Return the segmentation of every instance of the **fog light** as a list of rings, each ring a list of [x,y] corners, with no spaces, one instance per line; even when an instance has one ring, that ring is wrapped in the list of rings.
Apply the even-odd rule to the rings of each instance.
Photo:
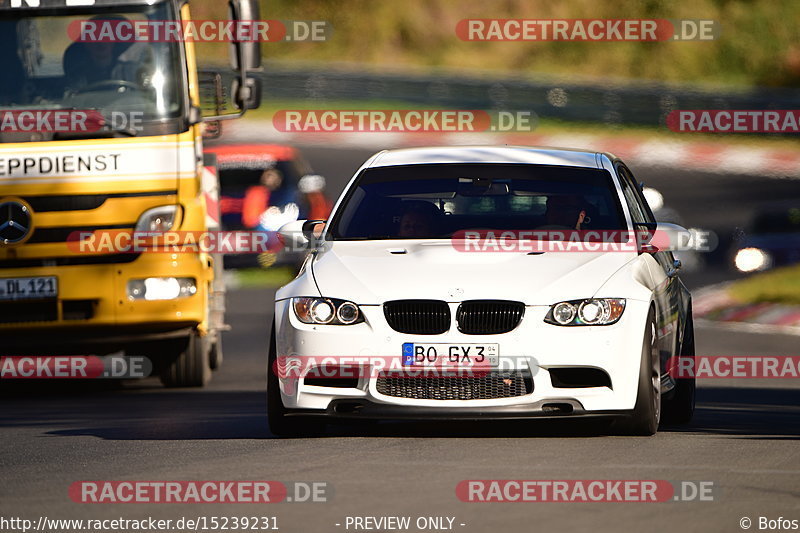
[[[189,297],[197,293],[196,282],[194,278],[180,278],[168,277],[166,278],[150,278],[129,280],[127,287],[127,292],[129,300],[144,300],[149,301],[170,300]]]

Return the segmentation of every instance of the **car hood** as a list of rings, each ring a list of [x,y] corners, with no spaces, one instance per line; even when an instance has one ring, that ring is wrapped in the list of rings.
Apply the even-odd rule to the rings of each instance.
[[[599,288],[628,262],[636,257],[635,252],[551,252],[535,255],[518,252],[465,252],[456,250],[450,241],[340,241],[326,243],[311,265],[311,272],[322,296],[347,299],[359,304],[376,304],[399,299],[435,299],[449,301],[477,299],[501,299],[521,301],[529,305],[549,305],[557,301],[592,297]]]

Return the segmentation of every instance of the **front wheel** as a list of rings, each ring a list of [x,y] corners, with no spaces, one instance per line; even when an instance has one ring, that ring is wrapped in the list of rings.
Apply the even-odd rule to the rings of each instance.
[[[318,434],[324,432],[325,425],[319,421],[296,417],[288,416],[288,411],[283,404],[281,397],[277,363],[277,352],[275,326],[273,322],[270,340],[267,373],[267,412],[270,431],[274,436],[293,437]]]
[[[187,338],[174,342],[170,342],[163,346],[164,356],[169,362],[167,367],[160,373],[160,379],[165,386],[170,388],[187,387],[201,387],[207,384],[211,377],[210,347],[207,336],[201,336],[197,331],[193,331]]]
[[[626,435],[651,436],[656,433],[659,425],[661,410],[660,377],[660,360],[657,343],[655,316],[655,312],[651,309],[648,315],[647,323],[643,341],[639,374],[637,398],[633,413],[627,417],[618,421],[619,432]]]

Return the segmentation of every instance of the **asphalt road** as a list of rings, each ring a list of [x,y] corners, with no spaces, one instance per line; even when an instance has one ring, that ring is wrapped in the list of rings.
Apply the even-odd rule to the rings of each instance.
[[[323,437],[311,439],[274,439],[266,426],[265,364],[273,290],[237,290],[229,293],[228,320],[234,327],[225,337],[226,362],[207,388],[199,390],[165,390],[153,379],[116,385],[101,383],[32,384],[0,391],[0,516],[28,518],[164,518],[228,516],[276,516],[281,531],[345,531],[346,516],[455,516],[454,529],[462,531],[617,531],[621,530],[740,531],[740,518],[748,516],[757,530],[759,517],[800,519],[800,494],[797,440],[800,436],[800,383],[796,380],[702,380],[699,385],[697,414],[689,428],[666,428],[653,438],[608,437],[595,425],[554,423],[550,421],[487,423],[400,423],[335,426]],[[67,488],[77,480],[262,480],[328,482],[330,497],[326,503],[284,503],[272,505],[78,504],[70,500]],[[713,482],[713,501],[633,503],[461,503],[455,496],[457,482],[469,479],[650,479],[673,481]],[[779,196],[789,183],[752,177],[709,177],[635,169],[638,178],[656,185],[692,225],[730,227],[745,219],[755,195]],[[708,355],[789,355],[798,353],[798,337],[749,333],[713,328],[697,328],[698,353]],[[334,192],[368,154],[364,151],[316,148],[305,150],[317,170],[327,175]],[[721,267],[690,280],[690,287],[731,275]]]

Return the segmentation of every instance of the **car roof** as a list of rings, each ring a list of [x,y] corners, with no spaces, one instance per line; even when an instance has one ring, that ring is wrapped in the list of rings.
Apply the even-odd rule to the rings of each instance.
[[[423,164],[461,163],[513,163],[595,168],[602,168],[598,159],[599,153],[589,151],[542,147],[510,146],[486,146],[450,146],[415,148],[408,148],[384,151],[376,155],[368,167],[377,167]],[[608,155],[609,159],[614,160],[614,156]]]
[[[272,161],[283,161],[292,160],[297,157],[297,150],[293,147],[285,145],[253,143],[238,143],[236,144],[224,144],[204,147],[204,152],[216,154],[219,163],[234,163],[240,161],[250,161],[254,159],[258,159]]]

